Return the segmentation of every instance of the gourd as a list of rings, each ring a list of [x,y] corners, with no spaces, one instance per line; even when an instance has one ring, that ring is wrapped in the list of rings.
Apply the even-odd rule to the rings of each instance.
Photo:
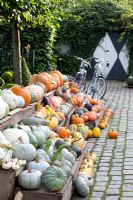
[[[25,103],[25,101],[23,97],[21,96],[17,96],[18,100],[18,104],[17,107],[20,108],[24,107]]]
[[[20,173],[18,177],[18,182],[21,187],[25,189],[36,189],[40,187],[41,183],[41,179],[42,173],[40,171],[36,170],[27,169],[29,170],[25,170]]]
[[[21,137],[20,136],[19,141],[18,143],[17,141],[12,143],[12,145],[15,149],[17,151],[13,152],[13,157],[14,157],[28,161],[31,161],[35,159],[36,155],[36,151],[35,147],[31,144],[27,143],[28,144],[24,143],[23,142],[23,141]]]
[[[64,127],[60,127],[58,133],[60,138],[67,138],[65,137],[69,138],[71,134],[70,130]]]
[[[8,128],[4,130],[3,133],[4,137],[10,141],[11,143],[15,141],[18,141],[18,137],[19,139],[21,137],[24,143],[29,143],[29,138],[26,132],[23,130],[16,128]]]
[[[68,177],[69,177],[71,173],[71,169],[66,163],[59,161],[55,161],[51,164],[54,166],[57,166],[61,168],[65,173],[67,176]]]
[[[29,168],[38,170],[42,172],[42,174],[44,174],[47,168],[50,166],[46,161],[42,160],[38,157],[36,157],[34,161],[31,161],[27,163],[26,168],[26,169],[30,169]]]
[[[14,149],[14,148],[11,147],[11,146],[4,144],[0,144],[0,161],[5,162],[9,162],[10,161],[12,157],[12,153]]]
[[[55,145],[56,148],[59,148],[62,144],[66,144],[65,140],[61,138],[57,139],[59,140],[56,140]]]
[[[63,158],[69,161],[73,164],[74,164],[75,160],[75,159],[74,155],[69,152],[66,148],[63,148],[61,152],[61,156],[65,157]]]
[[[2,144],[11,145],[11,144],[4,136],[0,130],[0,144]]]
[[[34,129],[32,130],[44,132],[42,133],[45,135],[46,139],[49,137],[50,133],[51,130],[48,128],[50,127],[48,127],[44,125],[45,126],[40,125],[32,127]]]
[[[111,129],[108,131],[108,137],[111,139],[116,139],[118,136],[118,131]]]
[[[7,115],[6,112],[7,112],[7,108],[6,103],[2,98],[0,95],[0,103],[1,107],[0,112],[0,119],[1,119]]]
[[[62,144],[56,151],[54,155],[52,156],[51,161],[54,162],[56,160],[60,160],[61,159],[62,151],[65,147],[66,148],[70,147],[70,145],[68,144]],[[66,149],[66,150],[67,150],[68,149]]]
[[[77,155],[78,158],[81,154],[81,148],[77,145],[72,144],[71,148],[74,152],[75,150],[75,152]]]
[[[48,167],[44,175],[42,175],[42,179],[41,182],[43,187],[47,190],[51,192],[57,192],[61,190],[64,186],[66,184],[67,178],[66,174],[65,173],[60,167],[55,166],[52,166]]]
[[[31,102],[31,97],[29,91],[28,91],[24,88],[20,87],[22,86],[16,85],[11,88],[11,89],[13,93],[19,96],[22,96],[24,98],[25,102],[25,103],[24,107],[28,106]]]
[[[12,166],[12,162],[3,162],[1,166],[3,169],[10,169]]]
[[[50,159],[49,155],[47,155],[47,154],[44,150],[40,149],[37,150],[37,155],[41,160],[48,161],[49,163]]]
[[[85,179],[83,178],[85,177],[78,176],[75,181],[74,184],[75,182],[75,187],[80,196],[85,197],[87,196],[89,192],[89,188],[87,184]]]
[[[31,133],[35,136],[35,137],[37,141],[38,145],[39,146],[40,146],[46,142],[46,138],[43,132],[42,131],[38,131],[36,130]]]
[[[93,130],[93,137],[98,138],[100,137],[101,133],[100,128],[99,127],[95,127]]]
[[[14,110],[17,106],[18,105],[18,101],[16,100],[18,100],[15,94],[12,94],[14,93],[10,90],[5,90],[7,89],[3,90],[2,89],[1,95],[4,100],[8,105],[10,110]]]
[[[43,119],[32,116],[30,117],[28,117],[21,120],[22,123],[26,125],[42,125],[46,126],[48,123],[49,122]]]
[[[29,143],[32,144],[36,149],[38,146],[38,142],[36,138],[32,133],[28,132],[27,133],[27,134],[29,138]]]

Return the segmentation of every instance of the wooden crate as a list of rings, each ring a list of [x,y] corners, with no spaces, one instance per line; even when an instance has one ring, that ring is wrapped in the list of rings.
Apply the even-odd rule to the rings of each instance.
[[[15,181],[15,176],[16,174],[14,170],[5,170],[1,168],[0,169],[0,200],[12,200],[13,198],[13,192]]]
[[[74,190],[74,186],[73,183],[77,176],[79,171],[79,169],[85,154],[88,149],[88,142],[86,142],[84,148],[80,157],[78,158],[77,158],[76,162],[75,162],[71,172],[71,175],[68,180],[66,184],[63,189],[59,192],[49,192],[44,189],[45,188],[40,188],[36,190],[26,190],[19,187],[16,187],[15,192],[15,196],[19,193],[21,192],[22,199],[23,200],[70,200],[70,199],[72,195]],[[17,199],[20,200],[22,200],[21,199]]]

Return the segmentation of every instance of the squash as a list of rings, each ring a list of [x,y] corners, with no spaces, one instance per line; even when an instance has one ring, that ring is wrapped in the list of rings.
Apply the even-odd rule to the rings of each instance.
[[[6,105],[6,103],[5,102],[0,95],[0,103],[1,107],[0,112],[0,118],[1,120],[4,116],[5,118],[6,112],[6,108],[7,110]]]
[[[27,169],[31,168],[32,169],[38,170],[42,172],[42,174],[44,174],[46,170],[50,165],[45,161],[42,160],[38,157],[36,157],[34,161],[31,161],[27,163],[26,168]]]
[[[31,128],[35,131],[39,131],[43,132],[44,136],[45,134],[46,140],[50,135],[50,131],[51,131],[49,127],[44,125],[36,125],[38,126],[34,126]]]
[[[32,117],[28,117],[26,118],[21,120],[22,123],[26,125],[44,125],[44,126],[48,124],[48,121],[45,120],[37,117],[31,116]]]
[[[55,166],[51,166],[49,167],[48,167],[44,175],[42,175],[42,179],[41,182],[43,187],[47,190],[51,192],[57,192],[61,190],[65,185],[67,180],[67,177],[65,173],[60,167]]]
[[[37,157],[38,157],[42,160],[50,162],[50,158],[48,154],[42,149],[38,149],[37,152]]]
[[[9,142],[7,138],[6,140],[6,138],[2,133],[0,130],[0,144],[2,144],[11,145],[10,140]]]
[[[35,147],[31,144],[27,143],[28,144],[23,143],[23,141],[21,137],[18,139],[21,141],[17,142],[17,141],[12,143],[12,145],[16,151],[14,152],[13,153],[13,157],[14,157],[28,161],[31,161],[35,159],[36,155],[36,151]]]
[[[31,97],[29,91],[28,91],[24,88],[20,87],[22,86],[16,85],[12,87],[11,90],[13,93],[19,96],[22,96],[24,98],[25,102],[25,103],[24,107],[28,106],[31,102]]]
[[[93,137],[98,138],[101,136],[101,132],[99,127],[95,127],[94,129],[93,127]]]
[[[4,137],[12,143],[12,142],[17,141],[19,141],[17,140],[21,137],[24,143],[29,143],[29,138],[26,132],[23,130],[16,128],[8,128],[4,130],[3,133]]]
[[[41,183],[41,179],[42,173],[40,171],[36,170],[27,169],[29,170],[25,170],[20,173],[18,177],[18,182],[21,187],[25,189],[36,189],[40,187]]]
[[[14,110],[17,106],[18,104],[18,100],[16,95],[10,90],[4,89],[6,90],[2,90],[1,95],[4,100],[8,105],[10,110]]]
[[[12,156],[12,151],[14,150],[11,146],[3,144],[0,144],[0,161],[5,162],[9,162],[11,160]]]
[[[108,137],[111,139],[116,139],[117,138],[119,134],[118,135],[118,131],[111,129],[108,131]]]
[[[87,184],[85,179],[83,178],[85,177],[79,176],[78,176],[75,181],[75,183],[74,181],[75,187],[80,196],[85,197],[87,196],[89,192],[89,188]]]
[[[71,147],[71,148],[77,155],[78,158],[81,154],[81,148],[77,145],[72,144]]]
[[[24,107],[25,103],[25,101],[23,97],[21,96],[17,96],[18,100],[18,104],[17,107],[20,108]]]
[[[31,133],[35,136],[35,137],[37,141],[38,145],[39,146],[40,146],[46,142],[46,138],[44,133],[42,131],[38,131],[36,130]]]
[[[27,132],[27,134],[29,138],[29,143],[32,144],[36,149],[38,146],[38,142],[36,138],[31,132]]]
[[[75,160],[75,158],[73,154],[69,152],[66,148],[63,148],[61,151],[61,156],[65,158],[64,159],[68,160],[69,161],[73,164],[74,164]]]

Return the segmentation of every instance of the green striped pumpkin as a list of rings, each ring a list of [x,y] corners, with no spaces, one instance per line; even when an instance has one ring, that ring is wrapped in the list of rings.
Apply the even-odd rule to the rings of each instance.
[[[60,167],[55,166],[52,166],[48,167],[45,173],[42,177],[41,183],[43,187],[47,190],[51,192],[57,192],[61,190],[65,185],[67,180],[67,177],[65,173]]]

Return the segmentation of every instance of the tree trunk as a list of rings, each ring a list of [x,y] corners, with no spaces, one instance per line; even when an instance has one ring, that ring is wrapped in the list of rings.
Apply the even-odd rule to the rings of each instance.
[[[13,66],[15,78],[15,83],[22,85],[22,75],[21,60],[21,51],[20,36],[20,29],[19,29],[17,21],[13,21],[12,26],[12,34],[13,50]]]

